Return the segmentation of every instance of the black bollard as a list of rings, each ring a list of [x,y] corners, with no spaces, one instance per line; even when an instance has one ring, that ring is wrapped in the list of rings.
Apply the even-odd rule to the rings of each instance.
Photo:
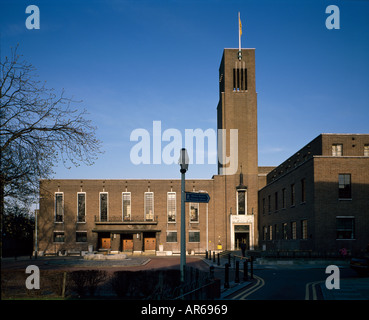
[[[229,265],[227,262],[225,265],[225,279],[224,288],[229,288]]]
[[[248,281],[248,263],[247,258],[244,262],[244,274],[243,279],[244,281]]]
[[[205,259],[208,260],[208,251],[206,249]]]
[[[216,260],[215,255],[216,254],[214,250],[213,253],[213,262],[215,263]]]
[[[220,266],[220,255],[218,252],[217,257],[217,265]]]
[[[211,250],[209,250],[209,255],[208,259],[211,260]]]
[[[235,283],[239,283],[240,282],[239,273],[239,261],[236,261],[235,264],[236,267],[235,272]]]

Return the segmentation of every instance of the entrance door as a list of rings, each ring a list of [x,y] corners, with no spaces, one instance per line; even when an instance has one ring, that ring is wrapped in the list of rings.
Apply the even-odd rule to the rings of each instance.
[[[235,232],[235,249],[237,250],[241,248],[241,243],[245,243],[246,245],[246,250],[249,250],[249,233],[247,232]]]
[[[145,238],[144,246],[144,250],[146,251],[149,250],[156,250],[156,238]]]
[[[246,250],[249,250],[250,240],[249,236],[250,234],[250,225],[235,225],[234,228],[234,248],[237,250],[241,248],[241,244],[244,243],[246,244]]]
[[[101,238],[101,248],[104,249],[110,249],[111,243],[111,239],[109,238]]]
[[[133,251],[133,239],[123,239],[122,246],[122,251]]]

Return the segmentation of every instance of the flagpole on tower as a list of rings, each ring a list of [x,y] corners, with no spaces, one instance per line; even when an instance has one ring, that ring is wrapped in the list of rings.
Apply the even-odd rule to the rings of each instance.
[[[238,27],[239,35],[239,44],[238,59],[240,60],[242,59],[241,44],[242,27],[242,25],[240,17],[240,12],[238,12],[238,21],[239,29]]]

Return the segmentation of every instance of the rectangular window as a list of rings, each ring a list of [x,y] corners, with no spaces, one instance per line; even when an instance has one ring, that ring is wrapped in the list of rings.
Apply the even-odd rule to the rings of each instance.
[[[332,147],[332,156],[342,156],[343,154],[343,145],[341,144],[333,144]]]
[[[104,192],[101,192],[100,195],[100,221],[105,222],[109,221],[108,220],[108,193]]]
[[[267,226],[263,227],[263,239],[264,241],[267,240],[267,227],[265,227]]]
[[[76,234],[76,242],[87,242],[87,232],[85,231],[77,231]]]
[[[54,231],[53,236],[53,242],[59,243],[63,243],[65,241],[64,232],[65,231]]]
[[[282,232],[283,240],[287,240],[288,238],[288,236],[287,223],[283,223],[282,226]]]
[[[365,144],[364,147],[364,156],[369,157],[369,144]]]
[[[268,212],[270,215],[271,211],[271,197],[272,196],[268,195]]]
[[[234,231],[237,232],[249,232],[250,230],[250,225],[234,225]]]
[[[304,177],[301,181],[301,201],[302,203],[306,201],[306,196],[305,183],[306,179]]]
[[[302,220],[301,223],[301,238],[304,239],[308,239],[307,221],[308,220]]]
[[[238,214],[241,215],[245,215],[246,213],[246,196],[245,191],[239,191],[237,192],[238,204]]]
[[[195,222],[195,223],[199,222],[199,203],[190,203],[189,207],[190,209],[190,222]]]
[[[278,211],[278,192],[275,192],[275,211]]]
[[[275,224],[274,229],[274,239],[277,240],[278,240],[278,226],[279,225]]]
[[[269,240],[273,240],[273,227],[271,224],[269,227]]]
[[[265,198],[263,198],[262,201],[262,213],[265,214]]]
[[[145,221],[154,221],[154,193],[152,192],[145,192],[144,204],[145,210],[144,215],[145,213]]]
[[[200,231],[189,231],[189,242],[200,242]]]
[[[286,207],[286,190],[284,187],[282,190],[282,208],[285,209]]]
[[[131,193],[129,192],[123,192],[122,195],[122,211],[123,221],[130,221],[131,219]]]
[[[337,217],[336,220],[337,235],[337,239],[355,239],[355,218],[353,217]]]
[[[167,231],[167,233],[166,242],[171,243],[177,242],[177,231]]]
[[[291,206],[294,206],[295,204],[295,184],[291,184]]]
[[[167,195],[167,210],[168,222],[176,222],[176,193],[174,192],[168,192]]]
[[[64,220],[64,208],[63,193],[55,193],[55,222],[63,222]]]
[[[338,178],[339,182],[339,199],[351,199],[351,175],[349,174],[339,174]]]
[[[77,200],[78,204],[77,213],[77,222],[86,222],[86,193],[77,193]]]
[[[291,222],[291,236],[293,240],[296,240],[297,239],[296,226],[296,222]]]

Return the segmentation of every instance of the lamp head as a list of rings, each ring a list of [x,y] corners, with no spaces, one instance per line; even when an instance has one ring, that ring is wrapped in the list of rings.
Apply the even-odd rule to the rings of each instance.
[[[185,173],[188,169],[189,159],[187,151],[185,148],[182,148],[180,152],[179,165],[180,163],[181,170],[180,168],[181,173]]]

